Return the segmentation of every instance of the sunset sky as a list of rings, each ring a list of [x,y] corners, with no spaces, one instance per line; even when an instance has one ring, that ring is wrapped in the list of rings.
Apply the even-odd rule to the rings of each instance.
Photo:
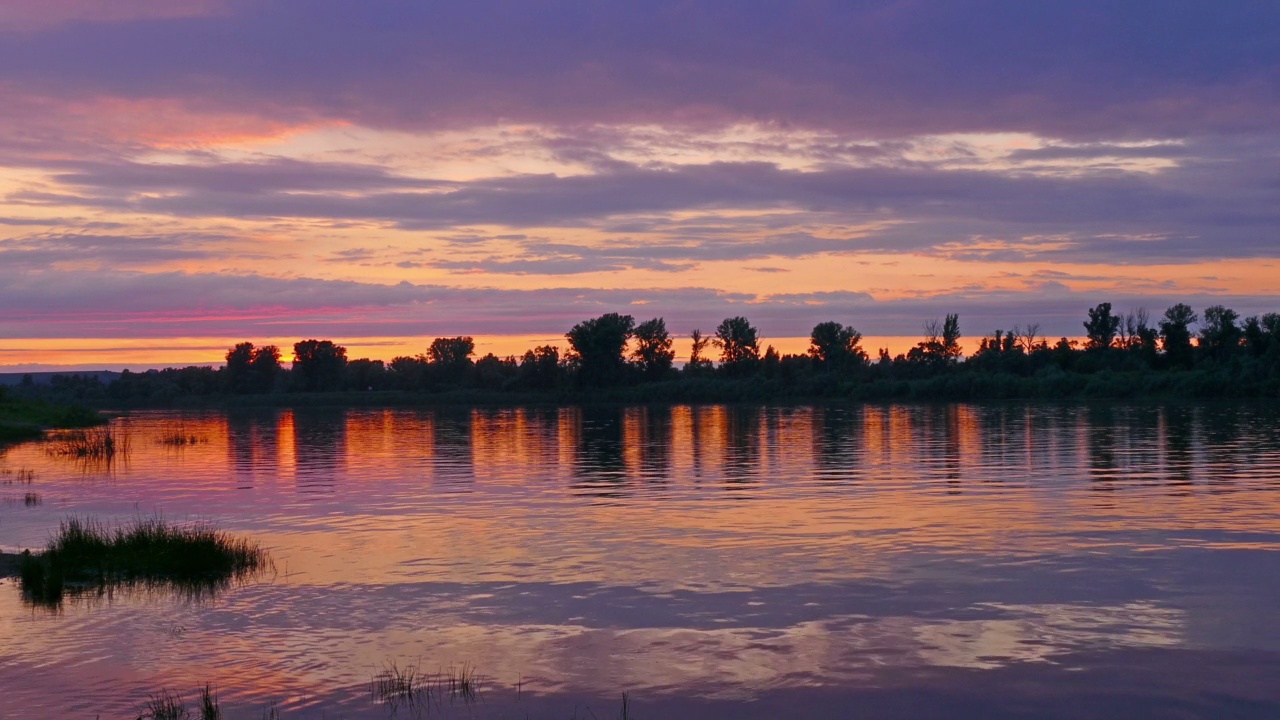
[[[802,351],[810,327],[828,319],[854,325],[875,345],[905,349],[928,319],[957,311],[966,338],[1036,322],[1049,337],[1080,335],[1087,308],[1106,300],[1120,310],[1225,304],[1246,315],[1280,310],[1280,2],[1252,2],[930,2],[901,0],[753,2],[428,2],[424,0],[13,0],[0,4],[0,371],[219,363],[231,343],[328,338],[375,359],[420,353],[433,336],[476,335],[480,352],[517,353],[534,344],[559,343],[572,324],[608,311],[664,318],[674,334],[711,330],[727,315],[746,315],[779,350]]]

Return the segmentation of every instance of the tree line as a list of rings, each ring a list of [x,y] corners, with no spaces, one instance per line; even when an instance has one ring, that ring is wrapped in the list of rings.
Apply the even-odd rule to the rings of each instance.
[[[566,347],[550,345],[531,348],[521,356],[476,355],[473,337],[437,337],[421,354],[384,360],[348,358],[346,348],[329,340],[308,339],[296,342],[287,368],[280,347],[242,342],[227,351],[223,368],[193,367],[130,373],[99,389],[87,382],[77,385],[80,394],[124,401],[166,401],[188,396],[289,394],[344,391],[422,393],[477,392],[585,398],[719,400],[809,397],[970,399],[1032,396],[1122,396],[1148,392],[1280,396],[1280,312],[1242,318],[1233,310],[1217,304],[1198,314],[1187,304],[1175,304],[1154,320],[1142,308],[1120,315],[1105,301],[1086,311],[1083,342],[1063,337],[1054,342],[1040,335],[1038,323],[981,336],[977,351],[965,358],[958,314],[926,322],[922,339],[907,352],[894,356],[880,348],[873,359],[862,346],[863,335],[852,326],[829,320],[813,326],[806,353],[782,354],[762,342],[757,328],[744,316],[727,317],[709,335],[696,328],[690,334],[690,357],[683,367],[676,368],[673,338],[661,316],[638,323],[632,315],[609,313],[577,323],[565,335]],[[76,390],[74,380],[62,379],[62,391]]]

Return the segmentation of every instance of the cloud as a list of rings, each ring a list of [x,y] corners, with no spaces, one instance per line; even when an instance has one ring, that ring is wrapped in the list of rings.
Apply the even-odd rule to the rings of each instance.
[[[509,0],[481,0],[461,5],[374,0],[355,8],[343,0],[237,0],[206,16],[121,18],[119,22],[61,24],[7,37],[0,47],[0,81],[66,98],[105,93],[126,98],[169,98],[207,107],[253,107],[258,113],[305,114],[365,125],[420,130],[505,120],[563,125],[598,123],[720,124],[745,120],[850,130],[881,138],[929,133],[1019,130],[1072,138],[1171,137],[1214,131],[1270,131],[1277,109],[1280,10],[1270,3],[1210,5],[1192,0],[1170,0],[1155,8],[1142,3],[1066,0],[1020,4],[979,0],[921,8],[905,0],[698,3],[659,0],[638,5],[570,3],[553,8]]]
[[[326,280],[209,273],[178,273],[21,271],[0,266],[0,304],[8,309],[0,324],[0,337],[105,337],[130,338],[270,336],[328,337],[337,340],[367,337],[414,336],[560,334],[580,320],[610,312],[630,313],[639,318],[664,317],[672,331],[682,335],[695,327],[712,328],[724,317],[744,315],[759,327],[766,338],[804,336],[818,321],[835,320],[853,324],[867,335],[914,334],[925,320],[956,311],[966,335],[980,335],[996,328],[1038,322],[1047,335],[1079,335],[1085,310],[1105,298],[1121,310],[1143,306],[1157,313],[1176,302],[1189,302],[1195,307],[1225,303],[1245,315],[1280,310],[1280,295],[1245,295],[1131,291],[1077,292],[1052,279],[1034,279],[1025,289],[995,291],[982,286],[886,301],[861,292],[774,293],[731,293],[709,288],[615,289],[568,287],[533,290],[451,287],[403,282],[391,285]]]

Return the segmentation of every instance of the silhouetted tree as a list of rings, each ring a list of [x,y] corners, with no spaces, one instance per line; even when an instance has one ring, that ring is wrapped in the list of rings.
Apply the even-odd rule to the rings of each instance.
[[[396,356],[387,366],[387,375],[388,383],[396,389],[408,391],[422,391],[426,389],[428,384],[429,361],[425,355],[419,355],[415,357],[403,356]]]
[[[358,390],[381,390],[385,388],[387,383],[387,370],[382,360],[361,359],[349,360],[345,367],[344,374],[346,379],[345,384],[347,388]]]
[[[1093,350],[1105,350],[1111,348],[1115,341],[1121,321],[1119,317],[1112,315],[1112,305],[1108,302],[1104,302],[1089,310],[1088,315],[1089,319],[1083,323],[1087,336],[1086,349]]]
[[[1190,325],[1198,321],[1198,316],[1188,305],[1180,303],[1167,309],[1164,314],[1164,318],[1159,324],[1163,347],[1167,361],[1172,366],[1189,367],[1192,361],[1192,351]]]
[[[435,338],[429,347],[427,353],[429,365],[427,372],[428,386],[433,387],[438,384],[456,387],[464,385],[473,367],[471,356],[474,352],[474,340],[470,337],[453,337],[449,338]]]
[[[233,393],[240,394],[253,392],[253,380],[252,361],[255,348],[252,342],[243,342],[236,345],[226,353],[224,371],[228,390]]]
[[[845,326],[838,322],[831,321],[817,324],[811,331],[809,354],[819,368],[830,370],[843,370],[866,363],[867,356],[860,344],[863,335],[851,326]]]
[[[335,345],[332,341],[309,339],[295,343],[292,369],[294,385],[299,389],[309,391],[335,390],[342,386],[344,368],[347,363],[346,347]]]
[[[244,342],[236,345],[226,353],[226,365],[224,369],[227,389],[233,393],[241,394],[271,392],[281,369],[279,348],[273,345],[269,345],[255,348],[252,342]]]
[[[519,368],[519,376],[522,384],[526,387],[536,389],[548,389],[556,387],[559,381],[561,373],[559,350],[556,346],[541,346],[526,352],[522,358]]]
[[[470,358],[474,353],[475,344],[472,337],[435,338],[428,349],[427,355],[431,363],[444,367],[452,368],[469,367],[472,363]]]
[[[480,387],[492,390],[500,390],[517,378],[519,369],[518,365],[514,357],[499,358],[490,352],[475,363],[476,384]]]
[[[578,379],[581,384],[599,386],[611,384],[619,380],[624,375],[625,365],[623,353],[634,327],[633,316],[609,313],[599,317],[578,323],[566,335],[578,367]]]
[[[674,359],[673,342],[666,328],[664,318],[655,318],[635,326],[633,334],[637,344],[632,356],[646,378],[652,380],[661,379],[670,372]]]
[[[1205,309],[1203,322],[1200,329],[1199,344],[1211,358],[1220,360],[1230,356],[1239,348],[1242,336],[1240,327],[1236,325],[1239,315],[1233,310],[1221,305],[1216,305]]]
[[[759,352],[757,331],[746,318],[739,316],[724,319],[717,329],[712,343],[721,350],[722,369],[728,374],[735,375],[753,370],[759,359]]]
[[[1260,317],[1252,316],[1246,320],[1242,333],[1244,345],[1252,356],[1261,357],[1267,354],[1270,348],[1274,346],[1280,349],[1280,314],[1274,313],[1269,313]]]
[[[712,361],[705,355],[707,347],[711,343],[711,338],[703,336],[699,329],[694,329],[690,334],[691,344],[690,359],[684,369],[686,373],[699,373],[707,371],[712,367]]]
[[[958,315],[949,313],[941,324],[935,319],[925,323],[925,339],[915,347],[908,357],[922,360],[939,365],[953,364],[963,353],[959,343],[961,335],[958,325]]]

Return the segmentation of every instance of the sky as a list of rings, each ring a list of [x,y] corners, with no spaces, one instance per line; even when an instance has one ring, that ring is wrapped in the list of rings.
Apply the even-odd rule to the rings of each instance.
[[[11,0],[0,5],[0,370],[217,364],[232,343],[332,338],[356,357],[415,355],[437,336],[474,335],[481,353],[519,354],[532,345],[559,344],[574,323],[608,312],[663,318],[679,337],[742,314],[782,351],[802,352],[812,325],[833,319],[861,330],[868,346],[906,350],[929,320],[954,311],[969,342],[995,330],[1037,323],[1043,336],[1080,336],[1087,309],[1101,302],[1157,316],[1175,302],[1233,307],[1243,315],[1280,311],[1280,9],[1276,2],[883,0],[569,2],[377,0]]]

